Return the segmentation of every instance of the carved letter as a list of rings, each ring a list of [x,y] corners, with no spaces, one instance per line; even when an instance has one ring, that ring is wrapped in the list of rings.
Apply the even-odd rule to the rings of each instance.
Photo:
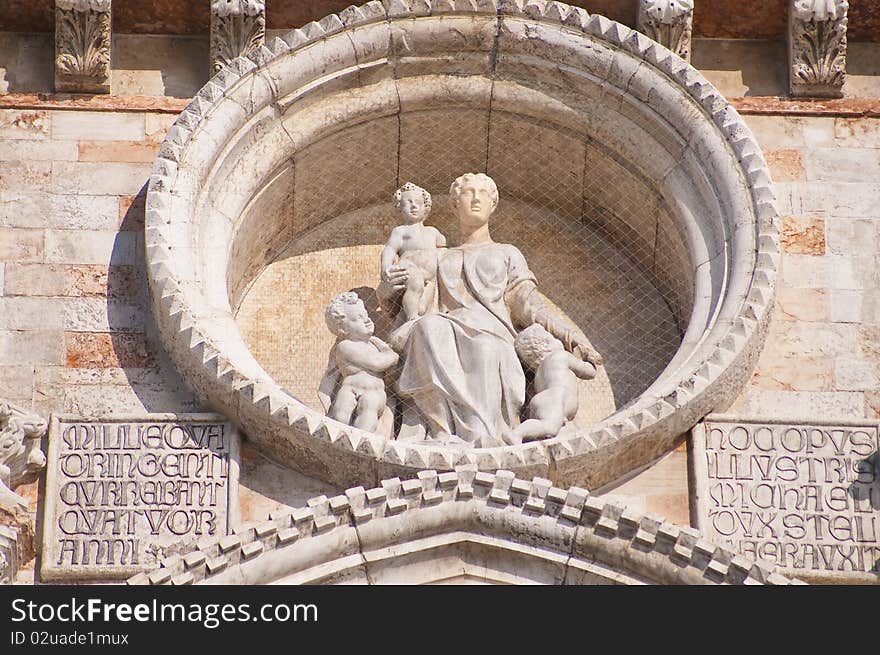
[[[638,16],[637,29],[689,62],[690,61],[691,41],[694,0],[640,0]]]
[[[56,91],[84,93],[110,93],[111,31],[111,0],[56,0],[55,13],[55,83]]]
[[[791,0],[789,15],[789,26],[788,35],[791,95],[799,97],[843,97],[842,89],[845,79],[846,39],[848,3],[844,0]]]
[[[217,73],[238,56],[246,56],[265,42],[265,0],[212,0],[211,9],[210,42],[212,72]]]

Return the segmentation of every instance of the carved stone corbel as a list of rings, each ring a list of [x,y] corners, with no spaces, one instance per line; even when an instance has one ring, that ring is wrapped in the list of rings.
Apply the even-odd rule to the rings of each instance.
[[[637,22],[637,29],[689,62],[690,61],[694,0],[639,0],[639,6]]]
[[[265,40],[265,29],[266,21],[265,0],[212,0],[211,8],[210,40],[212,73],[217,73],[231,61],[240,56],[245,56],[262,45]]]
[[[111,31],[111,0],[55,0],[55,89],[60,92],[95,93],[110,93]]]
[[[790,78],[790,94],[796,97],[842,97],[846,62],[848,1],[844,0],[790,0],[788,39]]]
[[[46,467],[46,457],[41,448],[41,440],[47,430],[47,422],[42,418],[0,399],[0,507],[11,510],[27,508],[27,501],[13,491],[15,487]]]

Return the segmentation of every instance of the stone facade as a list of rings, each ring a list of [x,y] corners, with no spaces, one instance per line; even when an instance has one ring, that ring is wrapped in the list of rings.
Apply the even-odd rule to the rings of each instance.
[[[133,572],[143,571],[134,582],[199,582],[217,575],[227,582],[272,582],[261,575],[276,549],[296,547],[300,561],[285,574],[290,581],[437,581],[410,561],[394,560],[382,535],[397,524],[417,532],[420,521],[441,521],[436,537],[463,563],[444,579],[465,581],[485,562],[492,563],[494,580],[547,582],[782,582],[790,577],[825,583],[853,581],[822,566],[789,566],[766,547],[743,548],[714,533],[706,514],[712,507],[701,492],[705,445],[689,430],[712,410],[740,423],[784,416],[790,427],[861,424],[867,430],[880,421],[880,72],[858,62],[869,61],[877,46],[864,37],[867,21],[852,7],[849,16],[848,63],[839,59],[832,87],[845,98],[818,102],[761,97],[783,95],[790,76],[782,61],[766,55],[785,48],[784,13],[774,34],[751,33],[768,42],[700,40],[702,35],[744,38],[735,22],[718,23],[723,6],[710,17],[704,3],[694,2],[690,62],[730,100],[730,111],[687,69],[674,69],[701,111],[718,113],[719,127],[730,127],[742,115],[742,129],[754,134],[755,150],[741,157],[762,157],[778,214],[778,274],[762,298],[770,310],[763,345],[756,345],[754,363],[740,362],[741,382],[723,383],[724,389],[693,412],[675,413],[687,404],[672,401],[670,414],[682,420],[653,442],[642,439],[652,421],[668,425],[663,406],[609,428],[608,457],[583,466],[577,458],[587,449],[546,450],[507,459],[495,453],[464,462],[376,458],[366,437],[349,440],[349,462],[340,467],[336,442],[345,434],[307,414],[296,426],[311,442],[288,440],[277,425],[244,421],[235,534],[199,546],[169,540],[170,550]],[[103,79],[102,97],[29,94],[52,92],[52,53],[31,47],[39,38],[15,34],[0,45],[0,398],[39,416],[81,421],[148,420],[151,415],[223,411],[223,418],[240,424],[245,399],[270,415],[282,406],[215,358],[218,379],[239,394],[225,406],[207,393],[203,373],[181,365],[178,353],[169,353],[166,316],[180,316],[171,302],[164,317],[154,303],[162,264],[148,248],[160,207],[147,200],[151,176],[168,176],[179,160],[187,180],[223,160],[212,149],[227,137],[214,128],[246,117],[257,129],[227,145],[224,178],[213,188],[222,199],[210,211],[235,213],[258,189],[247,187],[243,174],[307,136],[305,129],[323,119],[314,87],[294,109],[306,121],[278,123],[302,131],[276,136],[272,113],[257,114],[257,102],[283,113],[273,85],[304,74],[304,67],[280,70],[298,46],[323,70],[323,57],[343,61],[328,50],[316,55],[310,38],[332,47],[330,33],[362,22],[367,33],[372,13],[402,10],[394,2],[370,4],[319,26],[297,16],[281,26],[270,2],[263,18],[269,30],[265,44],[221,74],[195,100],[183,99],[207,81],[212,49],[208,47],[207,9],[199,36],[185,38],[202,61],[153,61],[159,85],[147,80],[146,71],[123,75],[107,66],[91,76]],[[299,299],[303,324],[322,326],[322,310],[334,293],[369,284],[378,276],[377,255],[394,214],[373,209],[381,233],[359,232],[364,203],[347,195],[334,207],[321,207],[326,191],[317,181],[343,175],[362,176],[364,189],[387,195],[406,180],[387,179],[363,166],[350,171],[364,141],[372,158],[397,157],[397,143],[376,135],[418,134],[412,153],[422,149],[450,171],[437,174],[437,184],[450,182],[468,158],[447,147],[446,118],[433,111],[424,91],[443,93],[470,120],[459,123],[489,153],[510,189],[532,188],[534,177],[505,163],[503,148],[487,148],[493,130],[511,135],[510,143],[527,144],[539,134],[545,144],[556,133],[510,112],[497,122],[479,122],[490,99],[496,111],[541,105],[498,84],[494,96],[478,85],[401,87],[378,132],[352,129],[338,142],[313,147],[292,158],[290,171],[274,168],[277,184],[260,188],[246,218],[255,233],[279,235],[271,242],[233,243],[245,252],[221,281],[248,347],[265,371],[301,396],[324,369],[329,335],[300,342],[299,351],[288,350],[285,338],[296,332],[278,290]],[[593,154],[580,145],[580,161],[593,156],[606,177],[592,187],[584,170],[559,165],[573,159],[567,150],[546,157],[558,181],[577,177],[575,184],[589,192],[566,206],[564,200],[540,200],[557,215],[580,215],[584,201],[611,210],[627,227],[613,234],[612,245],[633,244],[632,272],[646,265],[639,257],[657,247],[666,219],[654,218],[650,231],[636,208],[622,201],[641,178],[620,163],[625,144]],[[26,503],[1,514],[0,575],[21,583],[53,579],[34,567],[38,523],[45,534],[52,522],[48,495],[31,477],[9,485]],[[512,34],[508,56],[553,57],[539,33],[552,21],[586,30],[590,20],[555,3],[520,3],[507,19]],[[669,246],[666,272],[654,267],[672,332],[677,338],[667,357],[668,343],[647,347],[637,356],[655,362],[658,377],[685,337],[692,296],[662,285],[679,277],[676,259],[687,260],[689,244]],[[512,555],[490,559],[490,549],[524,552],[523,535],[542,525],[541,539],[528,545],[551,552],[572,533],[585,552],[599,553],[567,568],[548,559]],[[541,236],[548,241],[532,245],[550,277],[557,266],[585,266],[581,279],[590,279],[589,267],[576,262],[585,245],[553,247],[567,233],[560,226]],[[583,397],[601,399],[587,425],[612,413],[620,379],[631,379],[634,399],[652,383],[614,373],[615,340],[609,340],[611,367],[602,385]],[[636,58],[653,56],[649,39],[594,19],[602,40]],[[472,56],[442,66],[482,66],[480,38],[493,38],[496,16],[476,3],[479,27],[467,40]],[[611,85],[616,74],[629,79],[636,104],[665,102],[656,96],[658,87],[634,71],[605,71]],[[229,114],[208,125],[201,140],[205,161],[185,160],[189,136],[210,106]],[[334,558],[314,559],[329,542],[345,544],[336,559],[357,555],[358,565],[325,578],[315,572]],[[482,521],[466,544],[441,536],[456,529],[455,513],[474,510]],[[639,125],[635,113],[604,114],[591,136],[602,135],[608,144],[617,124]],[[330,224],[310,226],[312,242],[277,229],[327,210]],[[321,249],[345,247],[351,270],[317,269]],[[346,109],[382,112],[383,97],[352,94]],[[863,548],[859,582],[877,582],[876,558]],[[636,25],[635,2],[630,9],[606,2],[608,15]],[[189,349],[199,347],[194,324],[174,325]],[[643,562],[622,566],[643,540],[654,540]],[[659,161],[675,139],[644,148],[647,160]],[[267,65],[245,89],[234,77]],[[706,354],[707,373],[720,374],[723,361]],[[159,51],[180,36],[150,36]],[[404,142],[402,166],[419,171]],[[672,216],[677,210],[658,201],[655,216]],[[616,570],[618,579],[598,576],[596,565]],[[272,28],[301,27],[276,41]],[[523,522],[518,533],[503,532],[505,522]],[[343,9],[330,1],[322,4],[321,15]],[[133,57],[114,43],[115,61]],[[326,155],[349,147],[341,164]],[[515,222],[506,234],[528,241]],[[204,244],[218,238],[219,231],[198,234]],[[401,64],[423,75],[416,57]],[[304,215],[294,197],[312,198]],[[115,577],[85,576],[72,580],[86,583]],[[303,398],[318,417],[317,398]],[[611,461],[605,477],[591,473]],[[357,52],[361,65],[376,52]],[[378,67],[370,83],[387,79]],[[572,148],[568,132],[557,148]],[[727,165],[721,159],[712,160],[717,172]],[[411,48],[422,47],[412,38],[402,40]],[[571,525],[557,523],[565,510]],[[675,557],[690,567],[675,569]]]

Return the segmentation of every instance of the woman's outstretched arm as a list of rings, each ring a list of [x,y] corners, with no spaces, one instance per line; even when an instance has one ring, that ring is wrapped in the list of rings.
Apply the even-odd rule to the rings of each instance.
[[[545,329],[562,342],[566,350],[586,361],[596,366],[602,365],[603,361],[601,355],[591,347],[586,338],[580,330],[569,327],[562,321],[553,315],[539,294],[535,283],[531,280],[525,279],[507,292],[506,299],[511,311],[511,317],[516,325],[523,328],[534,323],[542,325]]]

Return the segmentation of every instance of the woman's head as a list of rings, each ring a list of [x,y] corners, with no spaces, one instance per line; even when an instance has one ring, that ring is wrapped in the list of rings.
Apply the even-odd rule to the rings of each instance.
[[[476,224],[485,224],[497,206],[499,198],[497,186],[492,178],[482,173],[467,173],[457,178],[450,187],[450,204],[453,211],[458,217],[460,221]]]

